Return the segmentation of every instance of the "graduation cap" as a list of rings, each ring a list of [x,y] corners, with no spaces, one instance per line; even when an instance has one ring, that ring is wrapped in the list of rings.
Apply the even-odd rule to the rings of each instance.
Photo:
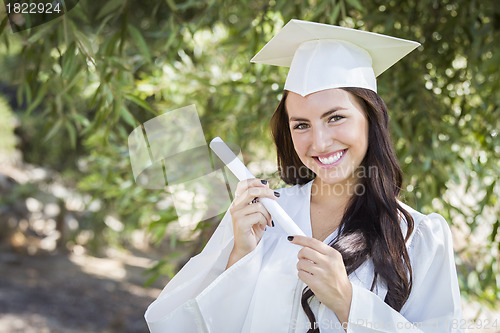
[[[377,91],[376,77],[420,45],[420,43],[370,32],[330,25],[292,19],[252,58],[250,62],[281,66],[290,67],[284,89],[304,96],[319,91],[332,88],[349,87],[359,87]]]

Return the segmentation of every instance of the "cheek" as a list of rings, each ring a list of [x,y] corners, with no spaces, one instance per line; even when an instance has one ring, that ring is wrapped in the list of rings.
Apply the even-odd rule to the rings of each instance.
[[[357,149],[360,151],[366,151],[368,144],[368,125],[366,121],[360,121],[355,126],[348,128],[347,127],[342,129],[342,137],[348,142],[352,145],[352,147]]]
[[[364,149],[365,153],[368,147],[369,129],[368,122],[365,118],[365,121],[360,131],[360,136],[362,139]]]
[[[304,135],[296,135],[292,134],[291,136],[292,138],[292,142],[296,151],[297,155],[301,156],[305,154],[306,146],[307,146],[306,142],[305,137]]]
[[[367,120],[363,118],[363,120],[360,120],[355,128],[351,131],[351,135],[352,135],[354,140],[357,140],[360,146],[367,146],[368,144],[368,122]]]
[[[356,128],[354,128],[350,126],[345,126],[347,127],[342,127],[337,129],[336,134],[337,139],[345,144],[349,145],[351,149],[356,149],[361,146],[362,141],[363,143],[364,137],[364,133]]]

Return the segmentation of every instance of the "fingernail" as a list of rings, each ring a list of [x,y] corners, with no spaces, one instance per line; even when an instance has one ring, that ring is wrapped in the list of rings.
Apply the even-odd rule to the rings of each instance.
[[[276,226],[275,225],[273,220],[271,221],[272,223],[272,227]]]
[[[295,236],[289,236],[287,238],[289,241],[293,241],[294,237]]]
[[[280,193],[275,191],[274,190],[274,194],[276,197],[280,197]]]
[[[266,180],[261,180],[261,183],[265,185],[266,184],[269,182]]]

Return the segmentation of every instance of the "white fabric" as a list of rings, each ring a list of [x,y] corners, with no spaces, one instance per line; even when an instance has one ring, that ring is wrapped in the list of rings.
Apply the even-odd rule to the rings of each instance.
[[[191,259],[171,281],[146,311],[145,317],[151,333],[185,333],[203,332],[224,333],[253,332],[257,333],[306,332],[309,327],[309,322],[299,303],[304,285],[297,277],[296,263],[299,247],[288,242],[286,233],[277,226],[273,228],[268,227],[256,249],[224,271],[233,243],[232,225],[230,215],[226,213],[218,228],[202,252]],[[438,214],[424,215],[404,205],[414,219],[415,228],[407,245],[413,271],[413,289],[400,314],[383,302],[388,288],[382,283],[378,283],[373,292],[369,291],[373,277],[373,265],[371,261],[366,262],[348,277],[354,287],[347,332],[352,333],[377,332],[440,332],[462,332],[451,328],[461,319],[461,302],[455,266],[450,230],[445,220]],[[312,235],[310,221],[310,199],[311,183],[280,190],[281,196],[278,202],[308,236]],[[311,305],[321,332],[344,332],[334,313],[314,298]],[[336,236],[335,232],[325,239],[326,244]]]
[[[305,96],[309,94],[331,88],[352,87],[364,88],[377,92],[376,78],[372,66],[372,59],[369,53],[364,49],[349,42],[340,40],[326,39],[307,41],[299,46],[295,52],[285,84],[284,89]]]
[[[376,92],[375,78],[421,44],[416,42],[370,32],[331,25],[292,19],[252,58],[250,62],[280,66],[290,67],[285,89],[305,96],[324,89],[346,87],[360,87],[370,89]],[[335,46],[332,41],[338,42]]]

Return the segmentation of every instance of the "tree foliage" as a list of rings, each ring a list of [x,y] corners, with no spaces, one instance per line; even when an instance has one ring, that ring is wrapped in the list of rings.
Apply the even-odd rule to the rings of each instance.
[[[393,139],[405,176],[403,199],[422,212],[438,211],[455,227],[454,231],[471,241],[457,248],[461,288],[466,297],[477,298],[493,304],[500,296],[497,260],[500,248],[500,205],[497,198],[500,188],[499,138],[500,74],[497,70],[500,60],[500,11],[493,0],[361,1],[356,0],[262,1],[169,0],[153,1],[110,0],[105,3],[82,1],[66,15],[35,28],[15,33],[9,32],[5,19],[1,24],[0,49],[0,80],[10,83],[17,91],[17,113],[26,137],[25,158],[32,163],[48,165],[76,181],[79,189],[99,201],[101,208],[92,221],[79,227],[95,229],[98,236],[110,232],[102,221],[109,214],[116,215],[129,231],[149,227],[158,240],[164,236],[167,225],[176,218],[165,192],[140,189],[134,184],[127,153],[127,136],[137,126],[163,112],[194,103],[198,109],[207,141],[216,136],[239,145],[248,160],[266,159],[275,160],[267,124],[282,92],[286,69],[248,63],[250,58],[290,19],[295,18],[362,29],[419,41],[423,45],[379,78],[379,93],[388,104],[391,114]]]

